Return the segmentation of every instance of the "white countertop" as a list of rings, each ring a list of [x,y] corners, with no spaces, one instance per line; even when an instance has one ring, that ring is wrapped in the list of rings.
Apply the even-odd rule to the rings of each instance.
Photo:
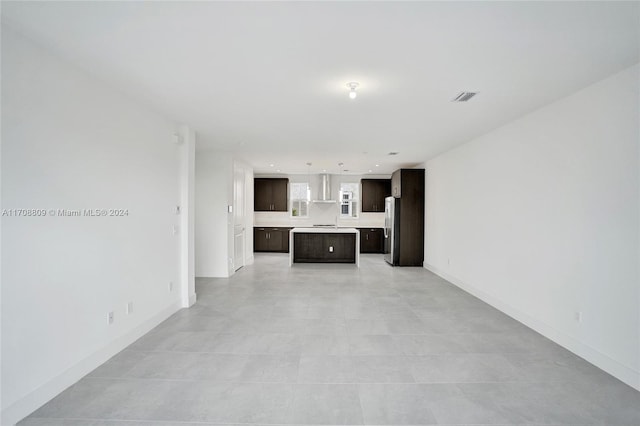
[[[358,233],[358,230],[356,228],[342,227],[296,227],[291,230],[292,233],[352,233]]]

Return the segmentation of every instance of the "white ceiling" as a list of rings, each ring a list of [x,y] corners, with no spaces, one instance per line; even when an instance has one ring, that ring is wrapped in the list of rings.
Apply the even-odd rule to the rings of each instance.
[[[198,149],[229,150],[255,167],[256,172],[308,173],[306,162],[313,162],[312,171],[349,169],[351,173],[390,173],[394,169],[419,163],[631,65],[639,61],[639,2],[584,2],[236,2],[2,2],[3,19],[25,35],[173,119],[191,125],[200,136]],[[461,91],[479,91],[479,95],[466,104],[450,102]],[[358,99],[349,100],[346,82],[360,82]],[[387,156],[390,151],[400,152],[397,156]]]

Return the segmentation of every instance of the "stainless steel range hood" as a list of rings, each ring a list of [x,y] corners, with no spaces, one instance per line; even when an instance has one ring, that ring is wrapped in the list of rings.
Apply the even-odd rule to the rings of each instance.
[[[312,200],[313,203],[336,203],[336,200],[332,199],[331,194],[331,183],[329,174],[322,174],[318,176],[320,179],[318,191],[318,195],[317,199]]]

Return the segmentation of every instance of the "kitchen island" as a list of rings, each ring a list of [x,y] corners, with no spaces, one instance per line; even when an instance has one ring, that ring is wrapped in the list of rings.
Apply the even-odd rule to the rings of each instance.
[[[318,228],[295,228],[290,231],[290,266],[296,263],[353,263],[357,266],[359,266],[359,232],[356,228],[322,227]]]

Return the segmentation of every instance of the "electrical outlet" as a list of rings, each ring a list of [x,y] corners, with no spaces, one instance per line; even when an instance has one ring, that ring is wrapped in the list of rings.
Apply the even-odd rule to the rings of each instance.
[[[450,265],[451,263],[451,261],[448,257],[447,262],[447,264]]]
[[[168,285],[168,289],[170,293],[171,292],[173,291],[173,283],[171,280]]]
[[[110,312],[108,312],[108,323],[109,325],[113,324],[114,320],[114,312],[112,311]]]
[[[583,319],[583,315],[582,311],[578,311],[574,312],[574,320],[579,323],[581,323]]]
[[[332,253],[333,253],[334,249],[333,246],[329,246],[329,252]]]
[[[176,215],[180,215],[181,211],[180,205],[177,205],[175,211]]]
[[[126,313],[129,315],[133,313],[133,302],[128,302],[126,306]]]

